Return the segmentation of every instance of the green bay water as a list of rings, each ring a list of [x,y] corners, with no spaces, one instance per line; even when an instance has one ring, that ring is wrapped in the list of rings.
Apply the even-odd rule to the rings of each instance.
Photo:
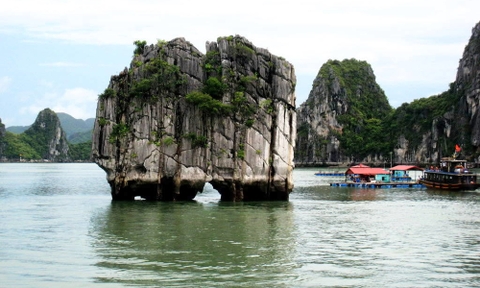
[[[421,189],[359,189],[328,186],[329,182],[343,180],[339,177],[314,176],[317,169],[297,168],[294,172],[295,187],[288,202],[223,203],[219,201],[219,194],[208,185],[192,202],[158,203],[142,201],[112,203],[104,172],[94,164],[53,164],[1,163],[0,171],[0,287],[480,287],[480,192],[444,192]]]

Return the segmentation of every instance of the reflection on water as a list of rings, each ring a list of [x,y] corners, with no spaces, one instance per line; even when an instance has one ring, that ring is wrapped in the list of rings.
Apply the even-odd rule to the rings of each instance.
[[[97,281],[140,285],[145,286],[151,285],[182,286],[193,283],[198,287],[225,287],[225,285],[240,287],[249,287],[263,283],[280,287],[292,276],[294,248],[294,229],[291,203],[260,203],[242,204],[222,203],[206,205],[196,202],[174,203],[153,203],[139,202],[133,203],[115,202],[105,211],[93,218],[94,249],[101,258],[97,265],[102,269]]]
[[[354,201],[373,201],[377,199],[377,196],[381,197],[382,191],[383,190],[377,189],[370,189],[366,188],[368,189],[354,189],[354,190],[350,192],[350,199]]]

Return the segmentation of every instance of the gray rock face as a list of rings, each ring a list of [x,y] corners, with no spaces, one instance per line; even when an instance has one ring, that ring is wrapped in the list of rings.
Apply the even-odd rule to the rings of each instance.
[[[345,88],[340,86],[338,77],[333,73],[330,74],[332,81],[329,81],[318,74],[313,83],[312,89],[306,102],[302,103],[297,110],[297,131],[302,137],[298,138],[297,148],[295,161],[300,162],[316,162],[316,163],[341,161],[345,158],[339,152],[339,148],[340,144],[336,136],[330,132],[335,131],[341,132],[343,127],[337,120],[338,115],[344,114],[348,109],[348,102]]]
[[[480,115],[479,111],[480,105],[480,23],[479,21],[472,30],[472,35],[467,46],[465,48],[462,58],[460,60],[455,83],[457,91],[461,91],[464,95],[461,100],[460,107],[460,115],[466,116],[462,124],[466,124],[471,126],[471,135],[469,140],[467,135],[463,135],[466,141],[470,140],[471,146],[480,147]]]
[[[455,93],[460,100],[432,122],[430,131],[422,135],[422,144],[416,147],[412,147],[406,143],[399,141],[395,152],[398,161],[409,162],[434,163],[438,162],[441,157],[450,156],[452,154],[442,155],[441,150],[442,145],[445,146],[446,139],[458,144],[464,148],[466,148],[461,157],[470,160],[480,162],[480,158],[475,159],[471,159],[470,155],[477,152],[480,145],[480,115],[479,113],[480,93],[480,24],[478,22],[472,30],[472,35],[459,62],[456,78],[455,82],[451,83],[450,88],[451,93]],[[454,147],[452,144],[450,148],[453,155]]]
[[[339,119],[353,107],[352,102],[357,98],[348,97],[354,94],[359,96],[368,89],[370,95],[377,95],[377,99],[381,99],[383,93],[375,82],[373,77],[366,77],[359,90],[345,85],[345,76],[342,80],[336,73],[320,73],[315,80],[308,99],[297,110],[297,140],[295,158],[295,163],[349,162],[353,161],[371,163],[375,165],[380,165],[388,160],[394,163],[437,163],[441,157],[452,156],[456,142],[463,148],[461,157],[480,163],[480,158],[478,154],[480,143],[480,22],[472,29],[472,35],[460,61],[455,82],[451,83],[449,91],[430,97],[439,97],[439,104],[445,105],[444,111],[435,111],[439,116],[432,116],[433,109],[426,107],[421,108],[415,107],[408,108],[408,103],[396,110],[401,112],[403,107],[412,113],[415,109],[419,109],[414,117],[410,115],[411,121],[396,119],[400,123],[408,122],[410,126],[397,126],[397,130],[392,130],[392,149],[385,155],[369,155],[361,159],[351,159],[349,153],[342,152],[338,135],[342,135],[349,128],[341,125]],[[367,113],[370,109],[364,109],[363,113]],[[475,155],[478,159],[472,159],[471,155]],[[386,117],[375,117],[384,120]]]
[[[292,175],[296,120],[294,87],[296,80],[293,66],[283,59],[255,46],[243,37],[220,38],[215,42],[207,43],[205,55],[182,38],[143,47],[131,62],[130,68],[111,78],[108,88],[99,97],[93,136],[92,151],[95,162],[106,171],[114,200],[131,200],[138,196],[151,200],[171,201],[176,200],[192,200],[208,181],[219,191],[222,200],[231,201],[268,200],[287,200],[293,187]]]
[[[308,98],[297,110],[297,139],[295,155],[295,163],[319,164],[331,162],[341,162],[362,161],[361,159],[353,159],[352,155],[341,150],[339,136],[349,129],[342,124],[339,118],[353,113],[349,110],[362,110],[371,117],[380,118],[384,110],[390,109],[383,91],[376,82],[374,73],[370,65],[364,61],[360,61],[353,59],[340,61],[330,60],[322,66],[314,81]],[[367,102],[361,99],[375,99],[369,102],[375,103],[374,107],[355,104]],[[379,161],[376,155],[369,155],[363,161],[372,162]],[[341,69],[336,69],[343,66],[347,68]]]
[[[52,162],[62,162],[69,161],[68,152],[68,144],[65,133],[61,127],[60,121],[55,112],[47,108],[41,111],[38,115],[35,121],[24,133],[30,135],[32,139],[37,142],[37,146],[41,147],[42,158]]]

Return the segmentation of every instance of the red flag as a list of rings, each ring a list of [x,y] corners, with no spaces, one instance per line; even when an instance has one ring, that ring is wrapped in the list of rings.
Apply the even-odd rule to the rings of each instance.
[[[460,152],[461,151],[461,147],[457,144],[456,143],[455,150],[456,152]]]

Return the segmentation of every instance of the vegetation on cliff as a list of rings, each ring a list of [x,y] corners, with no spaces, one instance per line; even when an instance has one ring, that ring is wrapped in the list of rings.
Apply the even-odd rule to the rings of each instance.
[[[46,159],[42,155],[42,151],[44,150],[44,146],[36,140],[30,135],[23,133],[17,134],[7,131],[4,138],[0,140],[3,141],[5,149],[0,154],[0,158],[10,161],[15,161],[24,160],[29,161],[42,160]],[[73,144],[69,144],[68,155],[69,156],[59,160],[63,162],[68,161],[90,161],[91,155],[91,148],[92,142],[90,141]],[[35,132],[32,136],[35,137]]]
[[[404,103],[396,109],[391,108],[385,95],[375,82],[375,78],[366,62],[353,59],[340,61],[330,60],[322,66],[315,82],[318,87],[313,89],[315,91],[299,110],[299,119],[321,119],[314,121],[298,120],[296,159],[300,161],[325,160],[325,154],[321,153],[328,144],[328,137],[334,136],[339,142],[338,157],[333,161],[342,161],[346,159],[353,161],[366,161],[367,157],[378,157],[376,161],[383,161],[392,157],[405,162],[418,162],[420,158],[424,162],[432,162],[439,157],[450,156],[456,144],[461,144],[463,156],[471,160],[479,155],[471,141],[472,127],[472,115],[469,115],[466,95],[477,87],[474,78],[458,80],[450,84],[449,89],[441,94],[415,100],[410,103]],[[338,122],[336,129],[330,129],[327,137],[320,137],[312,125],[328,127],[327,113],[331,113]],[[316,105],[326,105],[333,108],[316,116],[320,109]],[[318,151],[309,152],[309,148]]]
[[[35,122],[30,126],[24,132],[17,134],[7,131],[3,135],[0,135],[0,142],[3,143],[3,148],[0,152],[0,158],[10,161],[17,161],[22,160],[31,161],[46,160],[60,162],[65,162],[78,160],[87,161],[90,159],[91,151],[91,139],[78,143],[68,143],[63,130],[60,124],[60,119],[55,112],[47,108],[39,113]],[[62,113],[61,117],[69,119],[73,123],[75,119],[69,115]]]
[[[440,131],[445,131],[445,121],[438,120],[445,120],[444,114],[452,113],[452,120],[461,118],[455,112],[461,97],[462,93],[454,88],[454,84],[452,83],[449,90],[440,94],[425,98],[417,99],[410,103],[404,103],[390,114],[384,121],[386,130],[388,134],[387,140],[388,140],[389,151],[395,151],[399,137],[403,137],[407,140],[410,147],[418,147],[422,145],[425,136],[433,130]],[[441,155],[450,155],[455,144],[461,143],[458,131],[452,131],[448,138],[443,134],[438,135],[439,139],[439,145],[438,150]],[[461,145],[465,148],[465,145]]]
[[[340,61],[330,60],[320,68],[318,77],[323,85],[329,90],[325,93],[333,98],[329,104],[335,106],[336,94],[343,94],[344,111],[336,108],[336,118],[342,129],[333,129],[329,132],[339,140],[340,149],[339,153],[347,157],[353,157],[351,161],[361,161],[368,156],[376,155],[389,159],[390,153],[400,148],[399,139],[403,137],[410,148],[425,145],[425,138],[434,131],[443,131],[452,126],[457,128],[450,131],[448,136],[444,133],[436,133],[435,139],[438,143],[437,152],[441,155],[450,155],[455,144],[460,142],[464,148],[469,150],[470,145],[464,140],[469,138],[469,133],[465,126],[458,125],[458,121],[464,123],[468,122],[459,111],[459,102],[466,92],[456,83],[452,83],[448,91],[431,97],[418,99],[410,103],[405,103],[395,109],[391,108],[386,97],[383,92],[375,82],[375,78],[366,62],[353,59]],[[298,128],[298,137],[300,141],[309,137],[326,145],[327,140],[309,135],[315,133],[308,122],[301,122]],[[413,152],[407,152],[404,156],[405,161],[414,160]],[[335,81],[337,85],[336,90],[331,88],[335,86]],[[315,103],[311,98],[307,102]],[[298,147],[302,146],[301,142]]]
[[[371,66],[366,61],[362,61],[355,59],[344,59],[343,61],[335,60],[328,60],[321,68],[318,76],[325,80],[328,88],[332,87],[332,82],[334,79],[339,81],[339,85],[345,90],[345,95],[348,102],[349,109],[345,114],[341,115],[339,120],[343,124],[354,124],[359,119],[377,119],[385,117],[392,109],[384,92],[376,82]]]
[[[295,104],[294,90],[295,76],[293,66],[283,59],[269,53],[267,49],[257,48],[245,38],[238,36],[218,37],[217,42],[207,42],[205,55],[182,37],[149,45],[144,41],[134,41],[135,48],[130,66],[117,75],[112,76],[108,87],[99,95],[96,121],[93,137],[93,160],[107,172],[107,178],[112,188],[112,197],[116,200],[129,200],[136,196],[149,200],[159,200],[163,201],[193,199],[208,181],[222,196],[222,200],[232,201],[249,200],[272,200],[287,199],[292,187]]]
[[[346,59],[342,61],[334,60],[329,60],[320,70],[321,77],[326,79],[328,87],[332,87],[329,82],[332,78],[332,72],[345,90],[346,100],[348,104],[348,109],[345,113],[338,116],[338,122],[343,126],[342,133],[337,134],[343,152],[347,155],[352,155],[359,160],[370,154],[384,154],[389,148],[386,141],[387,140],[385,126],[383,122],[385,118],[392,110],[387,98],[382,90],[375,81],[375,77],[370,66],[367,62],[354,59]]]
[[[72,161],[91,161],[91,153],[92,143],[91,138],[89,141],[78,143],[73,144],[69,143],[69,151],[68,149],[69,156]]]
[[[462,149],[460,157],[477,162],[480,154],[480,117],[477,110],[480,96],[480,82],[478,77],[480,70],[480,66],[477,60],[480,54],[480,22],[472,30],[472,35],[464,50],[463,56],[460,60],[455,81],[451,83],[448,90],[440,94],[416,100],[411,103],[405,103],[396,109],[394,113],[386,121],[391,130],[390,144],[393,151],[405,150],[406,155],[403,159],[410,160],[437,161],[440,157],[451,156],[456,144],[460,145]],[[402,146],[397,140],[404,136],[406,144]],[[408,154],[413,156],[408,159]]]
[[[35,141],[29,137],[31,136],[24,133],[20,134],[16,134],[7,131],[5,136],[6,148],[1,156],[5,157],[7,159],[15,161],[16,160],[24,159],[35,160],[39,160],[43,158],[40,155],[40,151],[38,151],[29,144]]]
[[[388,153],[390,147],[388,136],[389,129],[384,121],[393,111],[384,92],[375,81],[375,76],[371,67],[367,62],[354,59],[346,59],[342,61],[330,60],[322,66],[314,82],[314,86],[307,102],[298,109],[296,157],[296,161],[326,161],[339,161],[342,154],[353,159],[362,159],[370,155],[379,155]],[[332,141],[339,141],[339,147],[334,149]]]
[[[195,89],[189,92],[183,97],[178,97],[191,89],[187,80],[187,75],[179,70],[179,66],[171,64],[167,61],[168,56],[166,51],[175,47],[176,43],[159,40],[154,48],[159,50],[157,56],[148,60],[142,55],[146,48],[146,41],[134,41],[135,48],[132,63],[129,69],[112,78],[116,82],[122,83],[114,88],[109,86],[99,96],[99,101],[114,100],[117,108],[112,131],[109,136],[109,143],[114,144],[130,138],[132,134],[134,118],[129,118],[134,104],[133,111],[138,112],[148,105],[154,104],[159,101],[165,103],[180,103],[185,102],[199,109],[208,120],[217,117],[228,117],[234,120],[237,126],[244,130],[252,127],[255,121],[255,115],[260,108],[269,114],[273,114],[273,103],[271,99],[266,99],[259,104],[251,102],[248,95],[257,93],[255,86],[258,80],[258,72],[252,75],[250,71],[237,72],[231,68],[227,71],[223,71],[219,50],[208,51],[202,59],[201,65],[205,72],[205,81]],[[191,140],[194,148],[207,146],[207,136],[190,133],[175,135],[169,135],[163,129],[154,132],[156,138],[165,137],[165,140],[152,139],[152,143],[165,144],[165,141],[175,143],[181,143],[183,138]],[[241,37],[237,36],[221,37],[217,40],[227,40],[234,48],[230,51],[237,61],[246,63],[251,58],[255,56],[255,51],[244,43]],[[111,123],[107,119],[99,117],[98,122],[101,127]],[[236,155],[241,159],[244,152],[239,143]],[[193,55],[200,56],[199,52],[193,51]],[[273,64],[269,62],[269,68],[274,69]],[[203,144],[198,144],[199,138]]]

